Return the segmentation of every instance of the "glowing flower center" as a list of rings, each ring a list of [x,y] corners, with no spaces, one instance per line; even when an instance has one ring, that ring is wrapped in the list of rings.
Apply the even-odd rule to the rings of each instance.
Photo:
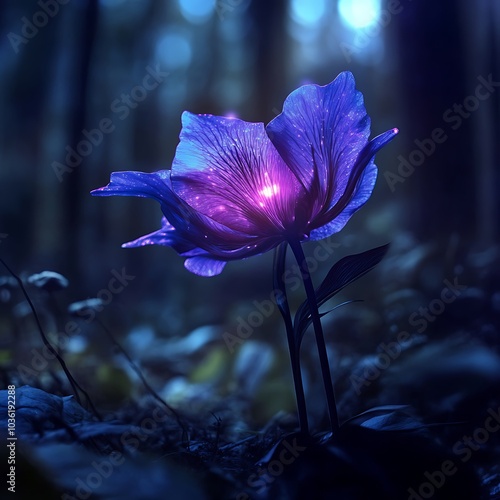
[[[279,186],[276,184],[272,184],[274,185],[269,185],[264,187],[259,193],[263,196],[267,198],[269,198],[275,195],[279,192]]]
[[[266,198],[270,198],[277,194],[279,191],[279,185],[275,184],[269,184],[265,186],[260,190],[258,192],[260,196]],[[259,201],[259,206],[264,209],[265,205],[264,201]]]

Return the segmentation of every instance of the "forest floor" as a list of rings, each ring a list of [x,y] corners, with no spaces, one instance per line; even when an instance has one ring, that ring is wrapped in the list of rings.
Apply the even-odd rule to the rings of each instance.
[[[61,365],[41,342],[29,308],[22,311],[13,280],[3,277],[1,307],[2,343],[0,417],[1,461],[6,467],[0,498],[136,500],[175,499],[275,499],[418,500],[423,499],[500,500],[500,293],[496,288],[500,260],[498,249],[488,254],[470,251],[462,256],[464,266],[443,274],[428,286],[420,280],[435,268],[435,257],[418,248],[413,255],[397,250],[380,264],[379,276],[389,276],[406,265],[404,277],[382,291],[364,289],[365,303],[340,307],[325,324],[326,335],[335,330],[338,349],[330,345],[341,426],[332,433],[325,413],[322,384],[313,376],[314,360],[306,350],[304,366],[311,434],[299,433],[286,355],[280,356],[278,347],[253,338],[246,341],[230,369],[219,370],[226,362],[227,346],[221,348],[220,331],[206,326],[189,335],[190,341],[151,338],[148,345],[132,345],[124,335],[119,342],[111,335],[115,357],[121,357],[123,364],[114,366],[110,360],[99,363],[99,352],[80,354],[74,344],[59,351],[73,377],[86,391],[71,386]],[[159,358],[171,364],[172,380],[162,387],[156,367]],[[18,341],[8,332],[32,329],[34,334]],[[38,311],[44,305],[33,300]],[[12,326],[13,314],[19,322]]]

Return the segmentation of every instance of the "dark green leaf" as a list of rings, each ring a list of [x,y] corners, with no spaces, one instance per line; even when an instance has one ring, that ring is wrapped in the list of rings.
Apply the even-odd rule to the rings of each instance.
[[[358,254],[347,256],[343,258],[334,264],[316,291],[318,306],[322,305],[345,287],[375,267],[382,259],[388,251],[389,243]],[[310,315],[310,309],[307,300],[300,305],[295,316],[294,325],[295,335],[299,346],[304,334],[311,320]]]

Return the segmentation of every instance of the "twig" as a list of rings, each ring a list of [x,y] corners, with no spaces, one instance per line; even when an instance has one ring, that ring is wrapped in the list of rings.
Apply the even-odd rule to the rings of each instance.
[[[93,404],[87,392],[79,385],[71,374],[64,360],[49,342],[45,334],[36,310],[32,302],[20,277],[12,271],[1,257],[0,261],[7,270],[18,283],[24,296],[28,303],[34,317],[43,342],[49,351],[55,356],[66,376],[71,386],[77,402],[82,405],[78,390],[83,393],[94,415],[100,420],[102,420],[102,418]]]

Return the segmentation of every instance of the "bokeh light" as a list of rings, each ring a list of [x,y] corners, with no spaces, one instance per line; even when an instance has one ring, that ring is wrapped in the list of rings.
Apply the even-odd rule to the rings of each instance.
[[[311,26],[317,25],[321,21],[326,9],[326,4],[325,0],[292,0],[291,5],[291,11],[290,13],[293,20],[302,25]]]
[[[192,50],[187,35],[180,30],[176,29],[168,29],[163,35],[158,42],[156,50],[158,59],[161,60],[163,66],[168,70],[173,70],[189,66],[192,56]]]
[[[216,4],[215,0],[178,0],[180,10],[185,19],[194,24],[200,24],[209,20],[213,14]]]
[[[338,7],[339,12],[342,22],[350,28],[355,29],[360,29],[365,28],[374,24],[378,21],[380,14],[380,0],[339,0]]]

